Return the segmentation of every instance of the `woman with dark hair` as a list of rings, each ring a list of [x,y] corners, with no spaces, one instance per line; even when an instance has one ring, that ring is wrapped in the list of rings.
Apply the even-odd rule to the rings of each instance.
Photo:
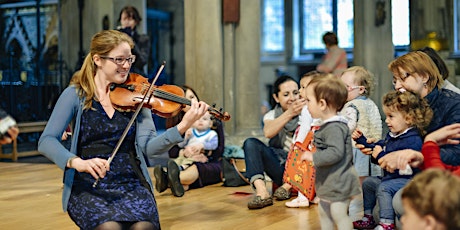
[[[176,125],[181,121],[184,114],[189,110],[190,106],[186,105],[176,116],[172,117],[166,119],[166,128],[168,128],[172,127]],[[200,100],[197,94],[194,89],[186,85],[181,85],[183,86],[179,86],[183,89],[184,93],[184,97],[189,100],[191,100],[196,99],[197,101],[201,101]],[[176,158],[178,155],[178,153],[170,150],[169,154],[171,158]]]
[[[245,153],[246,173],[246,177],[249,178],[251,185],[256,192],[255,198],[248,203],[248,209],[258,209],[273,205],[273,201],[265,184],[264,172],[271,178],[276,185],[281,186],[283,183],[283,176],[287,155],[292,142],[293,135],[298,123],[298,119],[306,100],[299,100],[299,87],[296,81],[289,76],[281,76],[274,83],[274,91],[272,95],[277,104],[274,108],[265,114],[263,120],[264,124],[263,128],[264,136],[270,139],[268,146],[257,138],[247,138],[242,146]]]
[[[160,193],[166,190],[169,185],[174,196],[181,197],[184,195],[185,191],[191,188],[200,188],[209,185],[221,182],[222,180],[221,176],[222,168],[221,159],[224,149],[225,142],[224,135],[223,125],[221,121],[215,119],[212,129],[217,132],[218,141],[218,145],[216,149],[207,154],[207,162],[195,162],[190,166],[185,169],[181,170],[173,160],[168,161],[166,169],[159,165],[154,167],[155,187]],[[166,128],[172,127],[178,124],[182,120],[183,116],[190,108],[190,106],[185,106],[175,117],[167,119]],[[193,100],[200,100],[194,89],[184,84],[181,88],[184,90],[186,99]],[[169,158],[177,158],[185,149],[175,145],[168,150]]]
[[[144,66],[148,63],[148,61],[150,54],[150,50],[151,46],[150,41],[148,35],[137,33],[137,27],[142,19],[138,11],[135,7],[131,6],[125,6],[120,12],[118,21],[120,24],[118,30],[127,34],[132,38],[134,42],[134,46],[132,52],[136,57],[136,62],[132,65],[131,71],[145,76]]]
[[[322,38],[327,50],[327,52],[324,56],[320,64],[317,66],[316,70],[320,72],[328,73],[332,73],[338,77],[348,66],[347,58],[345,50],[338,46],[338,39],[335,33],[331,32],[326,32]]]

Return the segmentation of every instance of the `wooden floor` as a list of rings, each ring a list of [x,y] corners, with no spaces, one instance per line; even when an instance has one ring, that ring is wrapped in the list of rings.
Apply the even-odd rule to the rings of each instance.
[[[188,191],[182,198],[174,197],[169,190],[159,194],[155,191],[155,195],[159,210],[162,229],[176,229],[180,230],[189,229],[304,229],[320,229],[317,206],[313,205],[308,208],[300,209],[285,208],[284,202],[278,201],[273,206],[258,210],[248,210],[246,204],[252,197],[252,189],[248,186],[229,188],[219,184]],[[65,230],[78,229],[61,207],[62,177],[62,171],[54,164],[22,163],[16,163],[0,162],[0,229],[56,229]]]

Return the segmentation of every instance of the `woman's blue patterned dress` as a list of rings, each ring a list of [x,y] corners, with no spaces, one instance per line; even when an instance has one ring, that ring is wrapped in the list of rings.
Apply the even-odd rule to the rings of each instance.
[[[147,221],[153,223],[156,229],[160,229],[156,202],[149,186],[140,172],[140,167],[138,162],[135,158],[134,148],[135,134],[134,124],[130,129],[124,141],[112,162],[105,178],[101,178],[94,189],[92,185],[96,180],[88,173],[82,173],[76,172],[68,207],[68,212],[72,220],[82,229],[92,229],[101,224],[108,221],[128,222]],[[83,159],[99,157],[107,160],[114,149],[133,113],[124,113],[116,111],[111,119],[107,115],[99,102],[93,101],[94,110],[86,110],[82,116],[78,150],[78,155]]]

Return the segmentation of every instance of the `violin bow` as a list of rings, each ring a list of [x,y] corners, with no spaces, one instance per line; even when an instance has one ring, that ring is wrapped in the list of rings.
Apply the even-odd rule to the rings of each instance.
[[[163,61],[157,72],[155,77],[149,87],[147,91],[144,95],[142,100],[137,107],[132,117],[126,127],[115,147],[111,155],[108,159],[108,163],[109,167],[113,159],[117,153],[128,132],[130,128],[133,124],[139,113],[146,101],[149,101],[154,91],[154,86],[159,76],[163,70],[165,65],[165,61]],[[93,184],[93,188],[96,187],[99,181],[99,177]]]

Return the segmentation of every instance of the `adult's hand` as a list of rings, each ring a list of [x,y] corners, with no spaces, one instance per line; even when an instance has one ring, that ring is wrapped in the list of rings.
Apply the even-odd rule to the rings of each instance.
[[[437,130],[432,132],[425,137],[425,142],[432,141],[439,145],[452,144],[459,144],[460,140],[458,140],[460,137],[460,123],[456,123],[454,124],[448,125],[441,128]]]
[[[304,105],[306,105],[306,100],[304,99],[297,99],[287,106],[287,109],[279,116],[273,120],[267,119],[269,120],[264,120],[264,125],[263,129],[264,135],[265,137],[270,139],[271,138],[278,134],[284,127],[287,123],[300,114]]]
[[[204,102],[197,102],[196,100],[192,100],[191,103],[190,109],[185,113],[182,119],[177,126],[178,132],[182,135],[192,126],[195,121],[199,119],[208,111],[209,107],[209,105]]]
[[[91,174],[95,179],[104,178],[106,174],[106,172],[110,170],[110,165],[108,165],[108,161],[106,159],[96,158],[95,158],[84,160],[79,157],[72,160],[71,159],[70,165],[66,165],[69,167],[75,168],[78,172],[85,172]]]
[[[15,127],[10,127],[7,131],[7,132],[9,136],[4,136],[4,138],[0,139],[0,145],[12,143],[17,137],[19,133],[19,129],[18,128],[14,126]]]
[[[204,145],[202,143],[198,143],[198,144],[186,146],[184,149],[184,156],[189,158],[190,157],[201,154],[202,153],[204,149]]]
[[[192,160],[196,162],[199,162],[204,163],[208,162],[208,160],[207,156],[206,156],[203,154],[198,154],[200,155],[196,155],[192,156]]]
[[[389,153],[378,160],[380,167],[388,171],[389,172],[393,172],[397,169],[401,170],[405,169],[407,164],[409,164],[413,167],[418,167],[422,165],[424,158],[421,152],[416,151],[411,149],[407,149],[403,150],[400,150]]]
[[[301,112],[303,108],[306,104],[306,99],[300,98],[296,100],[291,104],[289,105],[287,110],[285,111],[289,113],[290,113],[292,117],[291,118],[295,117],[301,114]]]

